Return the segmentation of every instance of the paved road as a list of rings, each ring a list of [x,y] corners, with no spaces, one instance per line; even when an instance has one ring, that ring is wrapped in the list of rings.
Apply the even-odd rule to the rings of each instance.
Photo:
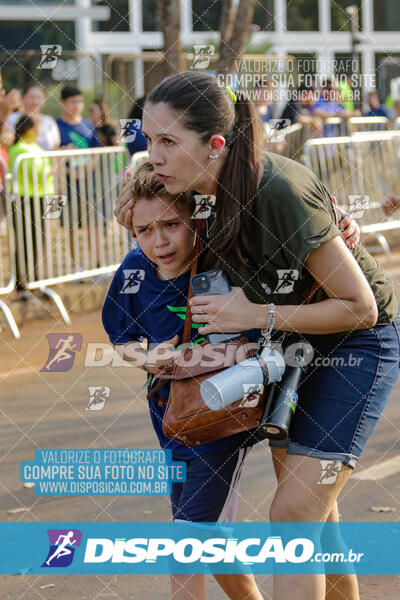
[[[19,479],[19,465],[22,460],[32,460],[36,448],[100,447],[107,448],[157,448],[157,443],[150,422],[142,386],[145,378],[134,368],[104,366],[100,368],[84,366],[88,343],[107,343],[102,329],[99,310],[85,314],[75,315],[70,333],[81,333],[83,341],[82,351],[77,352],[74,367],[66,373],[40,373],[48,354],[47,333],[68,332],[67,327],[56,319],[30,322],[24,327],[21,340],[16,341],[4,330],[0,342],[0,374],[1,388],[0,421],[1,458],[0,521],[168,521],[170,516],[169,501],[164,497],[69,497],[36,497],[32,489],[24,489]],[[400,467],[395,458],[400,455],[399,438],[400,418],[400,388],[398,383],[386,411],[364,454],[358,472],[376,463],[388,461],[383,478],[375,481],[351,479],[340,500],[341,519],[352,521],[397,521],[400,513]],[[0,576],[0,597],[5,600],[61,598],[137,600],[145,597],[151,600],[160,600],[168,597],[168,576],[95,576],[25,575]],[[268,447],[259,444],[250,454],[242,481],[238,520],[266,521],[274,489],[274,479]],[[400,597],[400,576],[361,576],[362,600]],[[110,397],[101,411],[85,411],[89,397],[88,386],[107,386],[111,388]],[[260,576],[258,581],[266,599],[271,597],[271,576]],[[217,600],[225,598],[210,576],[209,581],[209,598]],[[394,507],[395,513],[371,513],[370,506],[384,506]],[[8,514],[8,510],[26,506],[27,512]]]

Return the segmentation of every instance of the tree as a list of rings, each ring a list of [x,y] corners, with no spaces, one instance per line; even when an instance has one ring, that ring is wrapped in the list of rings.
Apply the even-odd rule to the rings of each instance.
[[[181,72],[185,70],[185,61],[180,36],[180,21],[179,0],[157,0],[157,6],[160,17],[161,28],[164,40],[164,49],[166,64],[166,76]]]
[[[253,18],[255,6],[255,0],[240,0],[237,10],[233,5],[232,0],[224,0],[221,18],[220,31],[221,39],[219,60],[216,66],[217,70],[223,72],[231,72],[236,59],[242,54],[246,40],[250,33],[250,26]]]
[[[222,0],[222,9],[219,27],[220,35],[220,54],[219,59],[215,66],[216,70],[226,73],[231,72],[236,59],[242,54],[245,44],[251,30],[251,23],[253,18],[256,0],[240,0],[237,9],[233,4],[233,0]],[[186,66],[180,36],[180,25],[179,0],[157,0],[157,4],[164,41],[164,50],[166,61],[166,76],[185,70]]]

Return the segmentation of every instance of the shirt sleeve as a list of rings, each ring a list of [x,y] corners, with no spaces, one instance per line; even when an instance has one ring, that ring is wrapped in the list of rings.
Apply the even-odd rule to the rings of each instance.
[[[53,118],[49,116],[49,124],[47,128],[46,135],[49,146],[51,150],[58,149],[61,144],[60,132],[56,122]]]
[[[288,161],[285,172],[278,175],[264,195],[261,206],[262,238],[263,254],[270,259],[275,253],[282,257],[287,268],[296,268],[301,271],[309,253],[322,244],[341,234],[335,223],[334,211],[329,193],[325,187],[311,171],[292,161]]]
[[[104,328],[109,337],[111,343],[115,345],[120,344],[124,344],[133,340],[142,340],[143,336],[140,332],[139,322],[135,316],[138,312],[138,308],[135,304],[135,294],[130,294],[122,293],[125,280],[121,266],[117,271],[112,281],[103,306],[102,315],[102,319]]]

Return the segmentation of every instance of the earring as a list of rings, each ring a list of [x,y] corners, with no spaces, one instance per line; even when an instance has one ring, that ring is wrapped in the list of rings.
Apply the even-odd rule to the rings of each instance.
[[[209,158],[214,159],[218,158],[219,155],[217,154],[211,154],[210,153]]]

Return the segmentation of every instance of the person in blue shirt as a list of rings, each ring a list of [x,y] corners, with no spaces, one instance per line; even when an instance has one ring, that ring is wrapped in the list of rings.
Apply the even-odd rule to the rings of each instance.
[[[390,118],[384,106],[380,103],[379,95],[377,91],[371,91],[368,95],[368,101],[370,109],[365,116],[372,117],[383,117]]]
[[[142,125],[143,107],[146,99],[145,95],[137,99],[134,103],[128,116],[129,120],[132,120],[129,128],[127,134],[129,141],[127,141],[127,148],[131,156],[137,152],[143,151],[147,149],[147,142],[142,132]]]
[[[254,95],[254,101],[257,107],[260,116],[263,123],[268,123],[273,117],[272,101],[273,99],[273,90],[272,85],[269,80],[266,86],[260,81],[255,84],[253,93]]]
[[[167,193],[163,183],[157,178],[151,163],[145,163],[138,168],[131,182],[131,193],[134,202],[132,224],[139,246],[128,253],[115,275],[109,289],[102,311],[103,324],[111,342],[120,355],[134,360],[135,365],[154,374],[171,358],[174,348],[182,339],[190,273],[194,244],[193,214],[194,206],[192,193],[188,192],[175,197]],[[162,429],[162,420],[165,409],[162,399],[168,399],[169,383],[159,389],[158,396],[148,400],[152,423],[162,448],[172,450],[173,459],[186,461],[186,481],[172,484],[171,504],[174,521],[191,522],[235,522],[240,475],[250,445],[256,441],[248,431],[191,448],[166,437]],[[249,600],[262,600],[252,575],[214,575],[223,589],[237,590],[231,598],[243,598],[243,589],[247,590]],[[172,575],[173,591],[183,585],[173,579],[185,578],[184,586],[189,597],[197,597],[196,592],[205,585],[204,575],[182,576]],[[198,334],[199,324],[192,323],[191,340],[197,344],[206,338]],[[260,335],[258,329],[245,333],[252,342]],[[139,342],[145,338],[152,349],[145,353]]]
[[[321,90],[319,99],[314,104],[311,108],[311,114],[315,117],[319,117],[324,121],[331,117],[338,117],[345,120],[352,116],[352,112],[345,109],[338,89],[333,79],[328,78],[325,85]],[[333,124],[328,124],[324,123],[323,128],[323,137],[333,137],[341,134],[337,126]]]
[[[94,124],[88,119],[82,116],[84,108],[84,102],[82,94],[78,88],[71,86],[65,86],[61,91],[61,99],[62,113],[61,117],[57,119],[57,124],[60,132],[61,142],[61,147],[65,147],[81,149],[101,146],[97,136]]]
[[[62,116],[56,120],[60,133],[61,149],[72,148],[81,150],[101,146],[97,135],[95,125],[88,119],[83,117],[84,103],[83,96],[80,90],[73,86],[65,86],[61,91]],[[73,235],[73,230],[75,226],[82,228],[82,213],[88,215],[89,210],[88,197],[83,198],[81,192],[81,176],[79,167],[84,166],[84,173],[86,177],[86,170],[92,171],[92,166],[87,156],[78,158],[72,158],[67,164],[67,174],[66,181],[70,229],[69,234],[71,252],[74,263],[76,252]],[[75,219],[72,207],[73,184],[69,170],[74,167],[72,178],[75,179],[76,200],[77,204],[77,223]],[[91,240],[89,231],[89,246],[94,247],[95,239]],[[74,268],[84,269],[82,265],[75,265]],[[99,236],[96,231],[96,238]],[[82,182],[84,190],[84,182]]]

